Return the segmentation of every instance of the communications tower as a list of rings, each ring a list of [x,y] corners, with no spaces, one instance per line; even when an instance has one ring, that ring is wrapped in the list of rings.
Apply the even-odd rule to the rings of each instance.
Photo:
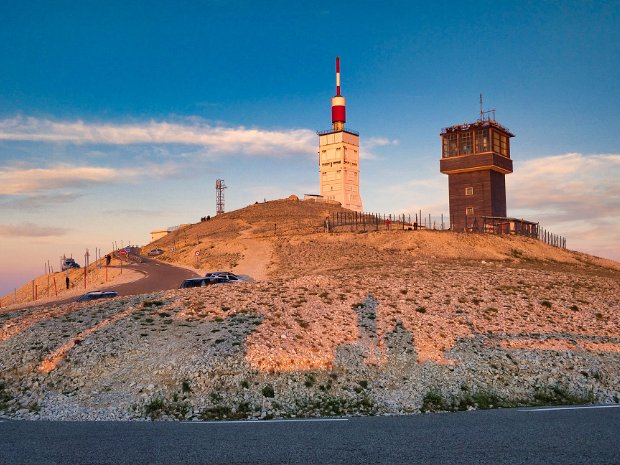
[[[216,214],[220,214],[224,213],[224,189],[228,186],[225,186],[223,179],[216,179]]]
[[[340,91],[340,59],[336,56],[336,94],[332,99],[332,130],[318,131],[319,139],[319,161],[320,183],[320,194],[324,199],[337,201],[341,203],[342,207],[356,211],[362,211],[362,202],[359,190],[359,133],[350,129],[345,128],[346,116],[346,102]]]
[[[495,110],[483,112],[481,95],[480,117],[475,123],[457,125],[446,128],[441,131],[442,147],[442,157],[440,161],[440,172],[448,175],[449,187],[450,220],[452,230],[459,231],[481,228],[486,220],[482,217],[507,217],[505,175],[513,172],[513,165],[510,155],[510,138],[515,136],[510,131],[495,120]]]

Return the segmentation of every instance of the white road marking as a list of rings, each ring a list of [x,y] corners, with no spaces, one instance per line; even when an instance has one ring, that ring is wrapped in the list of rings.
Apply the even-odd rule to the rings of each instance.
[[[547,411],[570,410],[591,409],[614,408],[620,408],[620,405],[598,405],[596,406],[586,406],[564,407],[557,407],[524,409],[520,409],[519,411],[524,412],[534,412]]]
[[[337,418],[335,419],[285,419],[263,420],[233,420],[229,421],[225,420],[217,421],[186,421],[180,422],[186,424],[253,424],[280,423],[290,423],[313,422],[330,422],[349,421],[349,418]]]

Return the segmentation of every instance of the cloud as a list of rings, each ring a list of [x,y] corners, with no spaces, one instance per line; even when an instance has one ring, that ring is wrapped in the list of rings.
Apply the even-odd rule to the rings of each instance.
[[[73,193],[59,193],[57,194],[44,194],[40,195],[34,194],[33,195],[29,194],[16,196],[6,196],[8,200],[0,201],[0,209],[27,210],[35,210],[46,209],[50,207],[70,203],[78,199],[81,195]]]
[[[64,228],[43,226],[26,222],[14,225],[8,224],[0,224],[0,237],[38,237],[61,236],[67,233],[69,231]]]
[[[141,123],[116,124],[112,123],[90,123],[82,121],[58,121],[29,117],[17,117],[8,119],[0,120],[0,140],[47,142],[65,142],[77,144],[96,144],[119,145],[142,144],[175,144],[198,145],[218,153],[239,153],[252,156],[268,156],[280,158],[297,153],[316,155],[316,133],[308,129],[268,130],[254,128],[213,126],[195,118],[189,118],[180,123],[175,123],[152,121]]]
[[[559,222],[620,217],[620,155],[586,155],[575,153],[561,155],[549,156],[519,163],[515,162],[515,172],[506,178],[509,201],[509,209],[519,209],[545,216],[546,221]]]
[[[133,218],[140,217],[144,217],[148,218],[165,216],[164,215],[168,212],[164,212],[159,210],[137,209],[132,209],[127,208],[123,209],[113,209],[103,210],[101,213],[105,215],[110,215],[123,216]]]
[[[96,166],[79,166],[64,164],[44,168],[18,167],[10,167],[0,171],[0,195],[32,194],[57,189],[73,189],[90,185],[106,183],[117,183],[148,178],[169,176],[177,171],[177,166],[171,163],[160,165],[151,165],[140,168],[121,169]]]
[[[382,137],[371,137],[367,139],[362,139],[360,143],[360,158],[363,160],[373,160],[380,159],[380,157],[374,153],[374,148],[379,147],[394,145],[398,145],[398,140],[392,140]]]
[[[538,222],[552,232],[566,237],[569,248],[581,250],[591,253],[620,260],[620,168],[620,154],[603,154],[587,155],[576,153],[569,153],[561,155],[549,156],[515,163],[515,172],[506,178],[509,216],[523,217]]]

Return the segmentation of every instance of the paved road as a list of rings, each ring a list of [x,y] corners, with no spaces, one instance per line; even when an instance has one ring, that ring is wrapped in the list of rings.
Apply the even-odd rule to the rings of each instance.
[[[174,266],[161,261],[145,258],[143,256],[143,263],[138,263],[127,265],[123,268],[128,268],[145,274],[145,277],[133,282],[109,287],[105,289],[115,290],[122,296],[148,293],[161,290],[177,289],[183,280],[189,278],[198,277],[198,275],[192,271]]]
[[[378,417],[305,421],[213,422],[202,423],[148,422],[39,422],[7,421],[0,423],[0,464],[67,464],[90,463],[94,464],[251,463],[336,463],[359,464],[379,463],[528,464],[603,464],[620,463],[620,408],[607,406],[602,408],[564,409],[513,409],[395,417]]]
[[[113,290],[118,292],[120,296],[134,295],[154,292],[162,290],[177,289],[183,280],[200,276],[192,271],[155,260],[142,257],[143,263],[134,263],[122,266],[125,269],[131,269],[144,274],[143,278],[133,282],[117,285],[112,284],[107,286],[97,287],[96,290]],[[59,305],[75,301],[77,297],[70,298],[53,301],[42,305],[46,306]]]

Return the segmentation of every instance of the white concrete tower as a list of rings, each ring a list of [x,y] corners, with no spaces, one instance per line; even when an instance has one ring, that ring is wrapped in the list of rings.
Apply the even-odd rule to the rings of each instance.
[[[340,59],[336,56],[336,94],[332,99],[332,130],[318,132],[319,138],[320,195],[326,199],[340,202],[343,207],[356,211],[362,211],[362,202],[359,191],[359,135],[356,131],[345,129],[346,115],[346,104],[345,99],[340,93]]]

